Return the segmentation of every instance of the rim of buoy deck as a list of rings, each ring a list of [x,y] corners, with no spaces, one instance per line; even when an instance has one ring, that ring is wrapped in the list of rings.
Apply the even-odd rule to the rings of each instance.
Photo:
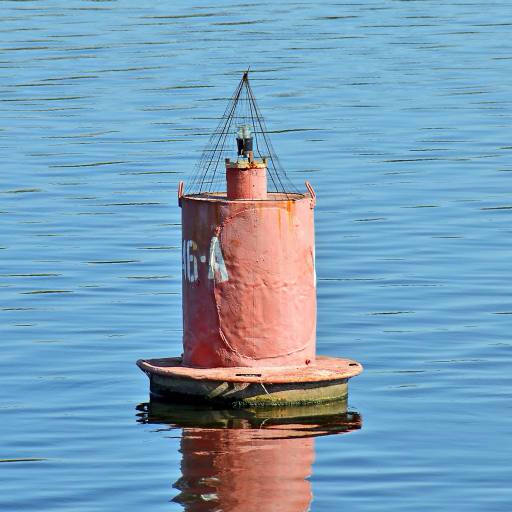
[[[362,365],[356,361],[349,359],[317,356],[315,363],[307,366],[275,367],[233,367],[199,368],[183,366],[181,357],[137,360],[137,364],[150,380],[150,391],[152,396],[165,400],[185,400],[195,402],[204,402],[241,407],[260,407],[296,404],[313,404],[346,399],[348,394],[348,380],[364,371]]]
[[[314,199],[313,196],[303,193],[291,193],[271,192],[267,193],[267,197],[264,199],[228,199],[226,191],[215,191],[211,192],[207,192],[192,194],[184,194],[180,195],[178,191],[178,200],[186,199],[187,200],[223,202],[246,202],[251,203],[256,202],[271,203],[282,202],[284,203],[289,201],[294,202],[306,199]]]
[[[355,360],[322,356],[317,356],[315,363],[307,366],[277,367],[233,367],[199,368],[183,366],[181,357],[149,359],[140,359],[136,363],[143,372],[162,376],[171,376],[196,380],[210,380],[230,382],[250,383],[279,384],[309,382],[318,382],[352,378],[363,371],[363,366]]]

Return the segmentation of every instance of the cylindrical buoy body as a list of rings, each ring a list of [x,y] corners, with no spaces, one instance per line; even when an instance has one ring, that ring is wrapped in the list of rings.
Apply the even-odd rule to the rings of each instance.
[[[265,161],[249,162],[247,161],[233,162],[226,160],[226,167],[227,197],[230,200],[247,199],[262,200],[267,199],[267,186],[266,165]]]
[[[316,327],[316,289],[314,251],[313,199],[307,195],[268,193],[268,200],[229,200],[222,194],[181,196],[183,245],[183,365],[205,368],[246,366],[250,367],[306,365],[315,361]]]

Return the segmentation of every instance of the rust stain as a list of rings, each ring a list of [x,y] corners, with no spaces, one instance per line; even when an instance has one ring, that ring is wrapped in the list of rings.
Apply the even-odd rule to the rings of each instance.
[[[292,228],[294,227],[295,209],[295,205],[293,201],[291,200],[287,200],[286,203],[287,219],[288,225],[288,229]]]

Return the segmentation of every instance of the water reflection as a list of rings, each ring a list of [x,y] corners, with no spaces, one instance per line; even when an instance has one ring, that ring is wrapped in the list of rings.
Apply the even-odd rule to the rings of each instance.
[[[191,512],[278,510],[282,512],[308,511],[312,497],[311,486],[308,478],[311,474],[314,457],[314,437],[346,433],[362,428],[362,418],[357,412],[347,412],[347,402],[339,402],[317,406],[300,406],[286,408],[223,410],[152,401],[138,406],[140,423],[168,424],[170,429],[181,428],[181,477],[172,485],[181,492],[172,499]]]

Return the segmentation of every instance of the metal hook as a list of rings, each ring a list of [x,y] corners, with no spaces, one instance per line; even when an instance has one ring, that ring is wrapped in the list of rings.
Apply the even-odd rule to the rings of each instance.
[[[312,209],[316,206],[316,193],[313,188],[309,181],[305,181],[305,185],[310,194],[311,200],[311,201],[310,205]]]
[[[182,202],[183,201],[181,201],[184,194],[184,182],[179,180],[177,193],[178,197],[178,204],[181,208]]]

